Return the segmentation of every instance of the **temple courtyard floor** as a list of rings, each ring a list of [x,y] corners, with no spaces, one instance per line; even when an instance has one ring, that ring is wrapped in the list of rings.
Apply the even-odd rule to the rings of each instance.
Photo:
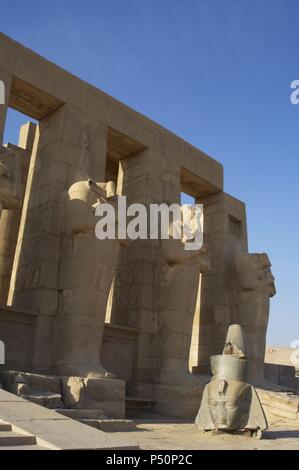
[[[217,436],[205,436],[201,435],[193,423],[167,423],[151,422],[138,420],[137,428],[135,431],[123,432],[117,432],[113,434],[138,445],[145,450],[270,450],[274,449],[299,450],[299,427],[297,422],[296,427],[290,423],[277,423],[276,427],[271,426],[268,430],[263,433],[263,437],[259,440],[255,438],[240,436],[225,435]]]

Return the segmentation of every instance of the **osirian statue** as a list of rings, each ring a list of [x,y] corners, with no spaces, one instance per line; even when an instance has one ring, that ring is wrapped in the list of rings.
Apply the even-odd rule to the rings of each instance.
[[[271,263],[266,253],[244,253],[236,250],[234,260],[238,283],[237,311],[238,317],[237,322],[243,325],[247,341],[248,353],[250,361],[247,373],[250,381],[256,385],[264,381],[264,361],[266,345],[266,334],[269,318],[270,298],[274,296],[276,292],[274,281],[274,277],[271,271]]]
[[[196,424],[200,431],[205,432],[213,431],[228,432],[249,432],[253,436],[260,438],[263,430],[267,430],[267,422],[260,402],[254,387],[246,382],[246,374],[249,360],[247,354],[246,342],[241,325],[231,325],[228,330],[226,341],[222,355],[211,356],[210,360],[213,377],[204,390],[201,405],[196,420]]]
[[[110,290],[117,262],[119,247],[125,242],[117,239],[98,239],[95,233],[97,208],[106,203],[116,208],[118,203],[118,198],[115,181],[97,182],[89,177],[90,156],[87,132],[83,132],[82,149],[81,156],[74,182],[63,196],[61,203],[61,222],[62,240],[60,256],[58,312],[56,320],[57,353],[56,370],[59,375],[85,377],[97,379],[104,378],[113,378],[112,374],[103,367],[100,355],[104,329],[106,309]],[[116,219],[114,225],[118,223]]]
[[[59,275],[59,285],[61,289],[59,300],[59,313],[57,317],[57,332],[59,356],[57,363],[57,370],[62,374],[93,378],[111,378],[112,374],[106,371],[100,362],[100,352],[103,335],[106,307],[117,260],[118,250],[121,243],[118,239],[111,239],[97,240],[95,233],[96,220],[95,213],[97,206],[106,202],[113,206],[117,205],[117,196],[115,192],[115,185],[112,181],[105,183],[97,183],[92,180],[75,182],[68,190],[66,202],[64,206],[64,244],[61,253],[62,258]]]
[[[189,357],[194,316],[196,305],[200,274],[210,270],[210,257],[206,239],[195,249],[188,249],[189,240],[183,237],[179,239],[171,238],[161,241],[163,257],[161,268],[159,331],[160,355],[160,384],[169,385],[198,385],[200,380],[189,372]],[[198,222],[193,215],[190,221],[190,234],[194,237],[203,229],[197,226]],[[184,227],[180,218],[177,225]],[[171,226],[170,234],[176,228]]]

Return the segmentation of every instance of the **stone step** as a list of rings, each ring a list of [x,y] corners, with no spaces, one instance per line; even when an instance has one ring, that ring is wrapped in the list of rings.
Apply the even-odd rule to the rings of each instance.
[[[90,427],[83,424],[73,419],[70,419],[56,412],[27,401],[6,391],[0,389],[0,416],[1,420],[12,424],[12,429],[18,433],[4,431],[0,433],[1,438],[0,445],[2,448],[7,447],[25,446],[29,445],[34,446],[38,443],[42,447],[59,450],[94,450],[115,449],[134,450],[139,448],[136,444],[121,438],[117,435],[112,435]]]
[[[0,432],[0,447],[7,446],[18,446],[35,445],[36,443],[36,438],[34,435],[24,434],[20,434],[10,431],[4,431]]]
[[[5,431],[11,431],[12,429],[12,428],[11,424],[8,423],[4,421],[0,420],[0,432]]]
[[[56,409],[60,406],[62,406],[62,398],[60,394],[57,394],[45,392],[38,392],[40,393],[27,394],[22,396],[22,398],[27,400],[31,402],[50,409]]]
[[[126,405],[129,407],[137,407],[142,408],[151,409],[153,405],[155,402],[154,400],[148,397],[137,397],[127,396],[126,399]]]
[[[56,409],[55,411],[58,413],[70,418],[77,420],[89,419],[90,420],[106,419],[107,417],[104,412],[103,410],[95,409],[96,410],[90,409]]]
[[[138,406],[145,407],[143,406],[149,407],[147,406],[152,406],[155,402],[154,400],[148,397],[140,397],[126,396],[126,403],[130,406]]]
[[[135,397],[127,396],[126,399],[126,418],[132,418],[136,417],[145,412],[147,412],[152,411],[155,401],[150,398],[146,397]]]
[[[123,432],[132,431],[136,430],[136,424],[134,421],[125,419],[108,419],[102,420],[88,419],[83,419],[79,421],[90,426],[91,426],[101,430],[101,431],[108,432]]]
[[[95,419],[92,419],[85,418],[77,420],[83,424],[93,427],[97,429],[99,429],[99,420]]]

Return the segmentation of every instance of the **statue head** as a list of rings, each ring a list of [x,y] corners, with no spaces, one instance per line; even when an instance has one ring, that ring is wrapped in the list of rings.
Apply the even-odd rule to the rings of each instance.
[[[195,259],[200,273],[205,273],[211,270],[211,262],[207,239],[203,231],[203,215],[200,207],[189,205],[183,205],[174,212],[174,217],[172,222],[170,222],[168,230],[169,239],[162,239],[162,245],[165,256],[169,264],[178,264],[186,262],[189,259]]]
[[[212,381],[207,385],[208,397],[208,404],[211,417],[215,425],[216,429],[241,429],[243,421],[247,419],[250,406],[250,399],[248,402],[248,397],[250,394],[250,386],[245,381],[248,361],[247,360],[247,351],[246,342],[241,325],[230,325],[228,330],[224,348],[222,355],[211,356],[210,360],[213,377]]]
[[[68,208],[66,217],[64,211],[61,215],[65,232],[83,232],[94,232],[96,224],[96,208],[100,205],[106,203],[111,204],[115,209],[117,202],[117,197],[115,193],[116,189],[116,184],[112,181],[106,182],[96,182],[91,179],[79,181],[72,184],[68,191],[67,206]]]
[[[251,388],[249,384],[236,380],[228,380],[215,378],[207,385],[208,401],[208,406],[212,420],[216,429],[223,430],[235,430],[242,429],[248,420],[251,398]]]
[[[241,286],[244,291],[263,290],[271,297],[275,295],[276,291],[274,283],[275,279],[271,271],[271,263],[266,253],[247,253],[236,250],[235,255],[235,267]]]
[[[91,205],[95,204],[97,202],[106,202],[106,198],[107,199],[114,196],[116,192],[116,186],[113,180],[105,183],[100,182],[96,182],[91,179],[80,181],[75,183],[69,188],[68,193],[70,200],[79,200],[87,203]]]
[[[185,250],[185,244],[179,239],[170,238],[168,239],[162,239],[162,246],[164,255],[169,265],[177,265],[182,264],[188,260],[192,260],[193,259],[196,264],[199,273],[205,273],[209,272],[211,268],[211,264],[209,251],[207,243],[205,239],[203,245],[200,249],[196,250]]]

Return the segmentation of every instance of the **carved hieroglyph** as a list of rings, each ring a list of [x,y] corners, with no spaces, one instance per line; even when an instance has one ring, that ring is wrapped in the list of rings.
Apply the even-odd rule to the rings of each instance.
[[[264,364],[266,337],[269,316],[270,300],[276,293],[273,275],[271,271],[271,264],[268,256],[264,253],[244,253],[236,250],[234,262],[238,281],[237,307],[237,311],[239,322],[243,327],[245,331],[248,343],[248,352],[250,360],[248,374],[251,380],[256,379],[263,379],[264,375]]]

